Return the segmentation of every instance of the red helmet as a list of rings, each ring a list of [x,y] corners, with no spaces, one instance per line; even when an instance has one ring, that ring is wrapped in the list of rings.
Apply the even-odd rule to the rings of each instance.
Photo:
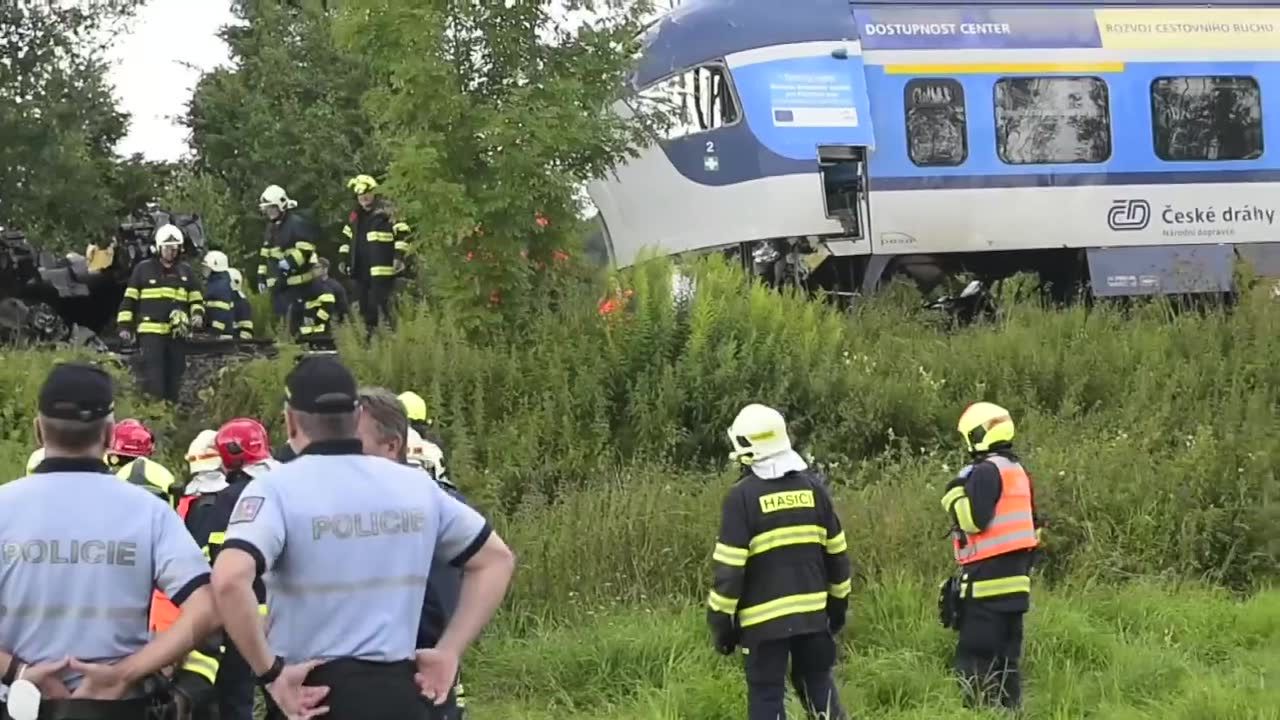
[[[227,422],[217,431],[214,444],[221,458],[223,469],[228,472],[269,459],[271,455],[269,436],[264,426],[256,420],[249,418],[235,418]]]
[[[150,430],[138,420],[132,419],[126,419],[115,425],[109,453],[124,457],[150,457],[154,451],[154,438]]]

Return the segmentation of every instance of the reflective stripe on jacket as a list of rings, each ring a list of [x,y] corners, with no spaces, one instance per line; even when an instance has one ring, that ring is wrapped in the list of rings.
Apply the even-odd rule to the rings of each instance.
[[[962,529],[954,532],[952,540],[954,556],[959,564],[966,565],[1008,553],[1037,547],[1038,543],[1033,514],[1031,480],[1020,464],[999,455],[993,455],[983,460],[994,465],[1000,471],[1001,491],[992,519],[980,532],[970,533]]]

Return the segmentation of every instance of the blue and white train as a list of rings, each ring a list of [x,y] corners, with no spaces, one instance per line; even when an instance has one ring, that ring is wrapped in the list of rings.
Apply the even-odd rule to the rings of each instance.
[[[654,102],[672,117],[675,126],[640,155],[589,186],[613,265],[626,268],[648,247],[667,255],[781,244],[805,249],[813,280],[828,290],[867,292],[898,272],[914,278],[925,291],[947,276],[967,271],[993,280],[1022,270],[1037,273],[1053,287],[1070,288],[1087,281],[1096,296],[1229,291],[1235,259],[1248,260],[1260,275],[1280,275],[1280,1],[1207,6],[1182,0],[949,2],[945,0],[689,0],[648,27],[630,95],[616,106],[621,113]]]

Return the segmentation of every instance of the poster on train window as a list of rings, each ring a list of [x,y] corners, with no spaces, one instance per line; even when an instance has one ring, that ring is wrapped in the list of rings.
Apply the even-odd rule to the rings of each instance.
[[[779,127],[859,127],[859,116],[854,102],[852,78],[849,74],[830,71],[806,71],[801,68],[791,68],[773,73],[769,81],[773,124]]]

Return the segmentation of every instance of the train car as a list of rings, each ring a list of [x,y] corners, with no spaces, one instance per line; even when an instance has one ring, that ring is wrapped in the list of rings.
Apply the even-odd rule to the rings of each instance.
[[[1265,277],[1280,274],[1280,155],[1265,140],[1280,137],[1280,2],[1244,2],[1210,6],[1178,0],[988,2],[836,0],[688,0],[647,27],[630,94],[615,106],[623,114],[655,109],[672,119],[671,128],[640,154],[589,186],[613,265],[627,267],[648,250],[669,254],[772,247],[793,254],[825,290],[869,292],[896,274],[906,274],[927,291],[948,277],[967,272],[991,280],[1027,270],[1064,294],[1085,282],[1099,296],[1227,292],[1233,288],[1233,264],[1243,258]]]

